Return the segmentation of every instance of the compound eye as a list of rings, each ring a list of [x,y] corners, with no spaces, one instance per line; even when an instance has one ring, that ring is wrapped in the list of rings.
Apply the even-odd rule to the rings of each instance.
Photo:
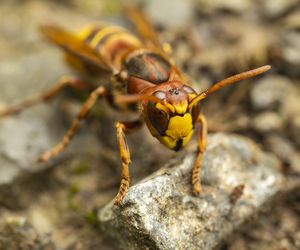
[[[165,92],[161,91],[156,91],[153,95],[161,100],[162,100],[166,99],[166,95]]]
[[[183,89],[187,94],[196,94],[196,91],[191,87],[187,85],[185,85],[184,84]]]
[[[149,102],[147,106],[147,112],[149,120],[154,128],[158,131],[160,135],[164,135],[166,130],[167,130],[169,119],[169,117],[167,113],[166,112],[155,107],[156,103],[152,102]]]

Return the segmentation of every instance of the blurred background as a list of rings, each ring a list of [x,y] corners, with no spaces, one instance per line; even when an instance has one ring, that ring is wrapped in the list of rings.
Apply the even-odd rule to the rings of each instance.
[[[155,0],[147,1],[129,1],[142,8],[159,32],[161,41],[170,43],[173,49],[173,57],[179,67],[189,78],[192,85],[199,91],[228,76],[267,64],[273,68],[264,75],[222,90],[208,98],[204,105],[204,113],[208,120],[210,132],[238,133],[247,136],[260,144],[261,148],[279,157],[286,184],[273,205],[222,245],[221,249],[300,249],[300,241],[300,59],[300,0],[215,0],[211,1],[199,0]],[[97,229],[94,208],[103,206],[113,198],[117,191],[119,182],[119,158],[115,139],[114,122],[128,115],[120,115],[103,102],[95,108],[85,125],[67,151],[53,163],[39,166],[35,162],[37,156],[56,143],[66,130],[81,104],[74,96],[66,93],[49,104],[37,106],[17,116],[8,118],[0,122],[0,249],[113,249]],[[65,0],[59,1],[7,0],[0,3],[0,108],[41,92],[51,86],[62,76],[76,74],[63,62],[61,51],[45,41],[38,32],[39,24],[56,23],[73,31],[92,23],[103,22],[133,28],[123,14],[123,7],[127,1],[105,0]],[[177,155],[163,148],[144,127],[140,132],[129,137],[129,144],[132,149],[132,175],[134,183],[156,170]],[[143,145],[133,147],[143,140]],[[42,248],[30,248],[35,245]],[[17,248],[22,245],[28,248]]]

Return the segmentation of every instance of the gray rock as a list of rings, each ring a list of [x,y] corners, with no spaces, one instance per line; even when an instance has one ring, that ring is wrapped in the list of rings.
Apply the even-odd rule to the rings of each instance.
[[[277,113],[273,112],[264,112],[260,114],[256,115],[252,121],[253,124],[252,125],[256,131],[258,131],[262,133],[273,131],[280,131],[283,127],[283,121],[281,117]]]
[[[56,160],[49,164],[38,164],[37,159],[41,154],[52,147],[59,139],[59,131],[62,131],[63,127],[58,128],[60,124],[55,124],[57,117],[51,109],[50,107],[39,107],[18,116],[11,117],[0,121],[0,204],[9,207],[21,207],[33,198],[29,199],[33,190],[30,189],[28,185],[34,182],[35,177],[37,182],[42,177],[37,174],[45,171],[54,164],[58,164]]]
[[[0,249],[11,250],[37,250],[41,249],[46,250],[52,250],[56,249],[55,245],[52,242],[49,235],[39,235],[33,227],[27,222],[25,218],[21,217],[8,217],[0,222]]]
[[[283,23],[283,29],[280,35],[282,51],[282,55],[287,74],[294,77],[299,77],[300,57],[300,46],[299,44],[300,34],[299,30],[300,26],[300,11],[298,9],[289,15],[288,14]],[[299,0],[298,3],[299,5]]]
[[[275,154],[281,159],[285,162],[289,164],[290,168],[296,173],[300,173],[300,164],[299,166],[300,158],[300,154],[297,150],[295,146],[288,138],[281,136],[277,134],[273,134],[273,135],[268,136],[266,140],[265,139],[265,144],[269,150],[273,152]]]
[[[201,11],[211,12],[215,12],[219,10],[226,10],[241,14],[241,13],[248,14],[244,12],[246,12],[250,11],[253,6],[253,2],[249,1],[250,0],[241,1],[231,0],[225,1],[219,0],[209,1],[201,0],[197,0],[196,3],[197,3],[200,10]]]
[[[254,87],[251,92],[251,96],[252,102],[254,107],[258,109],[268,109],[273,108],[277,105],[280,105],[292,90],[293,89],[292,82],[287,78],[282,76],[276,75],[278,76],[272,76],[268,75],[267,77],[264,77],[260,80],[257,83]]]
[[[299,4],[299,1],[297,0],[267,0],[262,2],[262,8],[266,16],[270,18],[274,18],[278,17],[286,12],[290,10],[298,4]]]
[[[202,174],[203,194],[199,197],[192,196],[190,179],[192,168],[195,158],[195,153],[185,154],[180,160],[176,160],[168,166],[160,170],[152,176],[132,187],[125,198],[121,207],[115,207],[112,202],[98,212],[98,216],[101,228],[105,234],[112,238],[120,249],[211,249],[215,247],[243,223],[248,220],[269,202],[280,189],[282,184],[282,177],[279,171],[279,162],[276,157],[262,152],[255,143],[241,136],[217,134],[210,136],[207,150],[205,156]],[[237,190],[244,185],[244,193],[235,201],[231,201],[234,195],[239,196]]]
[[[55,105],[48,104],[43,106],[33,108],[19,115],[5,119],[0,121],[0,204],[7,207],[16,208],[27,206],[43,189],[47,187],[46,183],[51,181],[51,171],[56,167],[60,166],[73,155],[76,155],[78,160],[81,156],[89,154],[91,158],[96,156],[99,150],[101,150],[101,146],[95,133],[86,128],[81,130],[74,139],[68,148],[62,154],[46,163],[38,163],[37,160],[40,155],[50,149],[59,142],[64,134],[68,130],[68,125],[64,122],[57,109],[55,109]]]
[[[300,92],[296,86],[295,86],[289,95],[284,97],[282,104],[279,110],[281,116],[283,117],[291,123],[292,123],[292,127],[293,126],[297,124],[297,122],[292,122],[293,119],[296,119],[296,117],[300,116]]]
[[[279,113],[282,119],[284,119],[287,127],[286,132],[295,144],[300,145],[300,93],[299,89],[300,90],[297,86],[293,86],[288,96],[285,96],[283,99],[282,104],[279,109]]]
[[[59,140],[65,129],[53,105],[39,105],[19,115],[8,117],[0,118],[0,204],[10,207],[18,207],[23,206],[30,195],[30,190],[27,197],[23,191],[25,183],[20,186],[19,183],[27,179],[26,184],[30,183],[29,176],[33,176],[46,170],[48,166],[47,164],[37,164],[37,159],[40,154],[49,149]],[[18,60],[9,60],[0,62],[1,91],[0,98],[1,108],[11,105],[28,97],[32,97],[49,88],[60,77],[57,74],[64,72],[63,64],[51,49],[40,53],[28,53],[28,55],[18,57]],[[48,61],[56,71],[51,71],[48,63],[41,63],[41,61]]]
[[[150,19],[157,23],[162,24],[170,28],[186,28],[189,24],[193,15],[191,6],[192,2],[191,0],[182,1],[178,0],[167,1],[153,0],[148,2],[145,10]],[[170,6],[172,6],[172,11],[170,11]]]
[[[294,139],[294,143],[295,141],[299,147],[300,145],[300,112],[298,116],[294,116],[291,121],[290,128],[291,128],[290,133],[293,139]]]
[[[288,30],[283,33],[282,37],[282,41],[283,45],[282,52],[283,59],[285,60],[287,70],[291,76],[292,75],[299,76],[299,71],[298,71],[300,64],[300,51],[299,53],[300,47],[299,43],[300,37],[300,32],[297,30]]]

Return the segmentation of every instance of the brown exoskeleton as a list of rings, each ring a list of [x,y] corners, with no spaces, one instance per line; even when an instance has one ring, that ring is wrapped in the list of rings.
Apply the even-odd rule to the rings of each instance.
[[[256,76],[270,69],[268,65],[232,76],[217,83],[207,90],[199,94],[190,86],[186,82],[181,72],[175,65],[165,48],[161,45],[154,29],[143,15],[136,9],[130,8],[127,13],[137,28],[140,38],[136,37],[123,28],[112,26],[102,26],[92,25],[75,34],[69,32],[57,26],[45,26],[41,27],[42,34],[52,42],[60,47],[65,51],[67,60],[73,68],[84,70],[90,74],[106,71],[111,74],[111,81],[114,91],[110,90],[99,84],[93,87],[88,98],[83,105],[80,112],[63,138],[58,144],[38,158],[42,162],[46,162],[63,151],[70,142],[79,127],[81,120],[85,118],[100,97],[107,97],[112,105],[116,106],[131,103],[138,103],[141,108],[135,111],[142,111],[142,119],[137,121],[117,122],[116,127],[122,165],[122,174],[120,187],[114,203],[120,205],[130,185],[129,165],[131,161],[129,149],[126,142],[125,134],[139,127],[144,120],[152,135],[158,139],[165,146],[177,152],[189,142],[194,132],[196,125],[200,125],[198,140],[198,154],[193,170],[192,177],[193,191],[198,195],[201,191],[200,172],[207,141],[207,127],[205,118],[200,112],[200,102],[210,94],[224,87],[241,80]],[[89,90],[92,86],[74,77],[64,77],[50,89],[41,95],[26,100],[16,105],[0,111],[0,117],[13,114],[40,102],[49,100],[67,86],[83,90]]]

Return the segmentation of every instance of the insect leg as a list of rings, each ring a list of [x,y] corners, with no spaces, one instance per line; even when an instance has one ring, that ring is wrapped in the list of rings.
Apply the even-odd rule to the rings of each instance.
[[[117,134],[117,138],[120,150],[120,154],[122,165],[121,181],[118,193],[115,198],[115,205],[120,205],[128,190],[130,185],[129,165],[131,162],[129,147],[128,146],[125,138],[125,134],[132,132],[136,129],[140,127],[142,124],[142,120],[137,120],[139,121],[129,122],[119,122],[116,124]]]
[[[192,177],[193,190],[195,194],[200,194],[201,192],[201,182],[200,173],[201,171],[203,158],[206,147],[207,141],[207,123],[205,117],[202,115],[200,115],[197,122],[200,124],[199,134],[198,139],[198,152],[196,160],[193,168]]]
[[[87,116],[89,112],[95,104],[99,97],[104,96],[107,92],[107,90],[102,86],[100,86],[92,92],[88,98],[83,105],[79,113],[75,119],[74,120],[71,126],[61,141],[54,147],[49,151],[43,154],[39,159],[40,162],[45,162],[49,160],[51,158],[57,155],[65,149],[67,145],[68,145],[78,129],[81,121],[82,120]]]
[[[45,102],[50,100],[61,91],[66,87],[69,86],[82,90],[90,90],[91,86],[81,81],[74,77],[70,77],[66,76],[59,80],[55,85],[45,92],[41,94],[34,97],[29,98],[21,102],[10,107],[5,108],[2,110],[0,110],[0,118],[2,117],[11,115],[16,114],[24,110],[25,109],[42,102]]]

